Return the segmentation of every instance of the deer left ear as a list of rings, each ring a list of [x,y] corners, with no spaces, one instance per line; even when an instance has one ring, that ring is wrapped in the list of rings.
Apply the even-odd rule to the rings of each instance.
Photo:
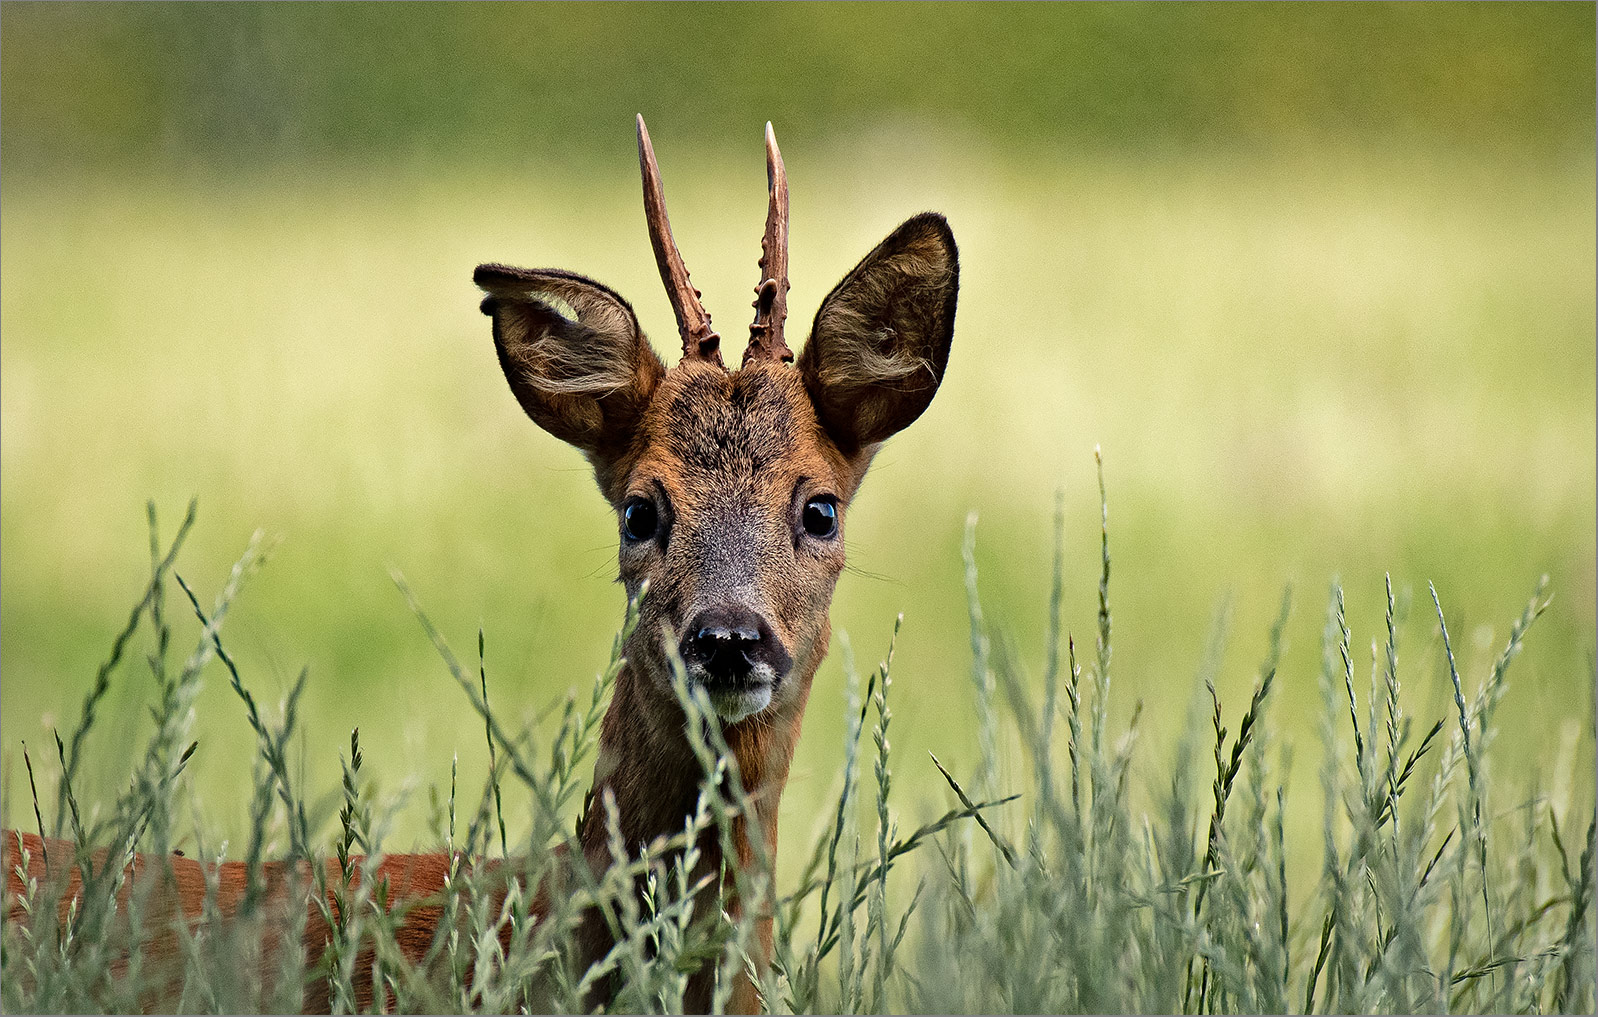
[[[544,430],[582,450],[603,474],[605,464],[618,458],[631,442],[639,419],[666,370],[644,335],[629,304],[614,291],[588,278],[558,270],[526,270],[497,265],[482,265],[474,273],[474,281],[487,292],[481,309],[492,318],[495,344],[506,379],[528,416]]]
[[[936,213],[923,213],[905,222],[871,252],[829,293],[818,311],[811,334],[797,364],[824,428],[847,455],[876,446],[911,423],[929,406],[945,372],[950,351],[958,288],[958,251],[946,220]]]

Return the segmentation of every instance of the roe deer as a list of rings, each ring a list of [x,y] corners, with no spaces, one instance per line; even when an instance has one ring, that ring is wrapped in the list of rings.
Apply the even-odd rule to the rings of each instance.
[[[602,726],[590,802],[612,798],[629,851],[680,831],[696,806],[702,778],[673,684],[671,654],[678,649],[690,685],[702,688],[719,719],[754,809],[734,820],[734,857],[725,859],[715,834],[704,836],[699,873],[750,865],[758,846],[775,858],[778,800],[786,781],[814,674],[829,645],[829,606],[845,559],[845,515],[877,449],[927,409],[944,375],[950,350],[958,286],[957,248],[943,216],[926,212],[908,219],[863,259],[823,300],[798,360],[785,342],[788,284],[788,193],[784,167],[769,123],[765,134],[769,203],[750,338],[738,368],[731,371],[672,237],[654,153],[641,115],[637,133],[648,233],[682,338],[682,360],[669,370],[650,346],[628,301],[598,282],[564,270],[524,270],[490,263],[475,270],[502,370],[520,405],[536,424],[584,453],[618,518],[620,579],[631,598],[649,583]],[[422,897],[438,889],[446,866],[441,855],[389,857],[384,866],[397,882],[391,899]],[[604,809],[585,808],[578,838],[588,866],[597,873],[611,864]],[[579,964],[602,957],[612,942],[605,924],[593,916],[578,929]],[[420,956],[439,921],[436,908],[412,911],[406,920]],[[692,975],[684,1002],[690,1011],[710,1008],[713,971]],[[753,982],[741,975],[728,1006],[749,1013],[760,1004]],[[756,966],[770,963],[771,917],[757,919]],[[244,872],[224,866],[224,896],[241,893]],[[326,997],[306,995],[306,1007],[327,1006]],[[193,917],[199,905],[185,897],[184,913]]]

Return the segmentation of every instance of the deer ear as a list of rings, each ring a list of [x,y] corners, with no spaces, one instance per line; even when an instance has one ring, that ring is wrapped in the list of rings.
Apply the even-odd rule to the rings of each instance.
[[[558,270],[528,270],[484,264],[474,272],[474,282],[488,293],[480,308],[490,317],[499,361],[512,391],[529,417],[552,435],[583,450],[595,464],[621,455],[665,370],[641,330],[630,304],[607,287],[581,276]]]
[[[914,421],[928,407],[944,375],[950,350],[958,286],[958,261],[955,241],[943,216],[925,212],[905,222],[871,252],[829,293],[818,311],[811,334],[797,364],[824,427],[845,453],[851,454],[884,441]]]

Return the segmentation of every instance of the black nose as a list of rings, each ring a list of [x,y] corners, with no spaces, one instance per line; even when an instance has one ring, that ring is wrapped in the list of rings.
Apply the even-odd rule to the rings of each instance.
[[[757,665],[767,665],[778,679],[786,672],[791,663],[790,657],[766,621],[753,612],[743,608],[729,607],[700,612],[688,625],[681,649],[685,662],[703,667],[713,682],[735,684],[749,679]]]

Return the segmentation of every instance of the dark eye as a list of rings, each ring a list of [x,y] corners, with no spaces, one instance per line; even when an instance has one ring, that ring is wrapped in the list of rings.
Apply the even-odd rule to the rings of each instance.
[[[645,499],[635,497],[627,501],[623,509],[623,529],[627,539],[636,542],[646,541],[655,536],[658,526],[657,512],[653,503]]]
[[[802,524],[805,530],[810,536],[820,539],[827,539],[835,536],[837,532],[837,508],[835,500],[829,497],[810,499],[804,506],[802,517]]]

